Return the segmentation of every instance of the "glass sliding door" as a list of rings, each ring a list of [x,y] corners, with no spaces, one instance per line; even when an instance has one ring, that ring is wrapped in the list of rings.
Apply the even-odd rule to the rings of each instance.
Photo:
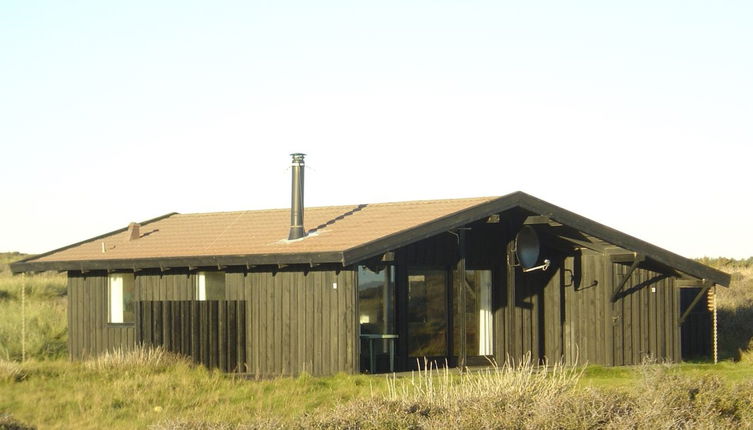
[[[358,266],[358,296],[359,322],[361,345],[361,352],[360,363],[362,372],[376,373],[394,370],[394,361],[395,343],[397,338],[395,334],[395,289],[394,268],[389,265],[378,267]]]
[[[359,318],[362,334],[387,334],[395,332],[394,323],[394,270],[390,265],[375,269],[364,266],[358,266]]]
[[[410,359],[426,357],[446,357],[448,353],[447,339],[448,329],[448,317],[447,274],[446,270],[424,269],[408,269],[408,309],[407,316],[408,328],[407,351]]]
[[[466,270],[465,286],[466,290],[465,298],[466,304],[463,314],[465,318],[466,332],[466,353],[467,357],[493,355],[493,343],[492,290],[492,270]],[[458,294],[461,287],[459,277],[455,276],[456,281],[453,286],[453,314],[456,318],[453,333],[454,356],[459,356],[460,334],[460,325],[458,319]]]

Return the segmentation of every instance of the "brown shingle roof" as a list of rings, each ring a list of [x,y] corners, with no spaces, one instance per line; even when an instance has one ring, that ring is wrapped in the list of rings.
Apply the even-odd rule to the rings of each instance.
[[[194,214],[172,214],[143,223],[140,229],[141,237],[130,242],[126,228],[57,250],[10,264],[12,273],[49,270],[106,270],[210,266],[233,266],[275,264],[312,264],[336,263],[351,265],[380,254],[513,208],[519,208],[529,213],[543,215],[570,228],[623,249],[644,255],[654,261],[697,278],[728,286],[730,275],[668,251],[519,191],[500,197],[402,202],[347,206],[306,208],[305,219],[309,234],[305,239],[287,242],[290,213],[288,209]]]
[[[309,234],[306,238],[287,242],[291,212],[287,209],[187,214],[176,214],[141,225],[139,239],[128,241],[128,231],[121,231],[38,257],[29,262],[90,261],[209,256],[341,252],[458,212],[496,199],[496,197],[403,202],[345,206],[305,208],[305,224]]]

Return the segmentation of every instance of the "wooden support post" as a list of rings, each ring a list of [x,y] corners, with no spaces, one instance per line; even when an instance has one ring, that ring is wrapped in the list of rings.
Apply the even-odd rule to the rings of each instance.
[[[458,240],[459,258],[457,266],[457,276],[459,281],[457,284],[458,290],[458,314],[457,316],[459,324],[459,343],[458,366],[462,373],[466,366],[467,347],[466,328],[466,317],[465,313],[466,303],[466,260],[465,237],[465,230],[461,229],[458,232]],[[449,329],[451,334],[452,328]]]
[[[622,279],[620,283],[614,291],[611,299],[612,303],[616,302],[618,294],[622,291],[622,289],[630,278],[632,274],[637,268],[639,264],[645,260],[645,256],[639,254],[635,254],[634,259],[629,269]]]
[[[25,344],[26,331],[25,316],[25,299],[26,279],[26,275],[25,273],[22,274],[21,291],[21,339],[22,353],[21,362],[23,363],[25,360],[26,351]]]
[[[679,320],[678,325],[682,325],[688,316],[692,311],[700,300],[711,287],[713,284],[709,281],[704,280],[704,286],[699,292],[696,296],[682,315]]]
[[[515,363],[518,357],[519,348],[514,345],[519,340],[520,336],[516,330],[518,328],[515,317],[516,299],[516,280],[515,253],[515,244],[514,235],[509,228],[509,237],[506,247],[506,278],[507,300],[505,323],[505,341],[506,357],[504,357],[505,362]]]
[[[712,338],[713,344],[712,343],[713,350],[713,359],[715,364],[718,363],[718,348],[717,313],[716,296],[717,298],[716,291],[716,286],[714,286],[712,291],[713,291],[712,299],[713,313],[713,340]]]

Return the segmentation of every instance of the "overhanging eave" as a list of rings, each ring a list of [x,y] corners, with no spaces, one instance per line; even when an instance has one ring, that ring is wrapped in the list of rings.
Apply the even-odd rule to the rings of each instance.
[[[131,259],[92,260],[82,261],[20,261],[10,265],[12,273],[16,274],[30,272],[55,271],[84,271],[107,270],[130,270],[205,267],[240,266],[279,265],[305,264],[310,265],[333,263],[341,263],[343,259],[341,252],[319,252],[317,253],[275,254],[240,255],[176,257]]]

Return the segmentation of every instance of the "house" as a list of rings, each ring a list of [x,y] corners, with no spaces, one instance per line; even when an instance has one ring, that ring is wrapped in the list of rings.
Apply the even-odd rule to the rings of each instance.
[[[210,366],[262,377],[307,372],[317,375],[413,369],[426,358],[455,367],[523,359],[618,365],[638,364],[646,356],[678,362],[689,353],[711,354],[712,322],[706,303],[716,285],[729,286],[729,275],[658,247],[521,192],[492,197],[304,208],[303,203],[303,155],[293,154],[293,203],[291,209],[189,214],[171,213],[15,263],[10,267],[14,273],[55,270],[68,272],[69,353],[74,360],[141,343],[162,345]]]

